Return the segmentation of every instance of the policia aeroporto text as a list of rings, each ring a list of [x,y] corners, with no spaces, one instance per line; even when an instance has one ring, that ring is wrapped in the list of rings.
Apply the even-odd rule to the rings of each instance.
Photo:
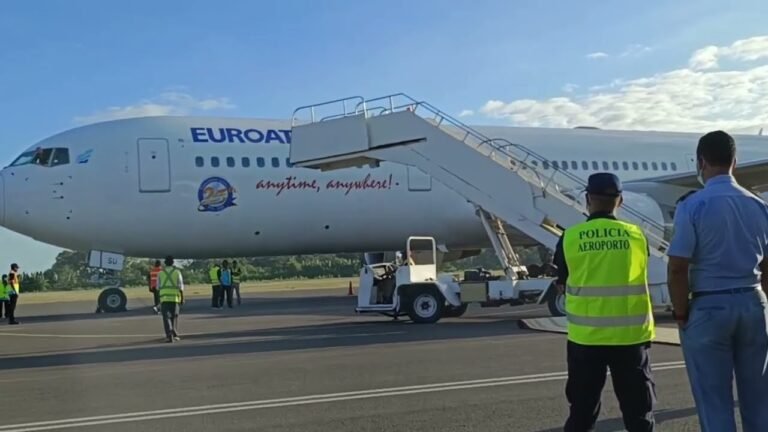
[[[587,221],[568,228],[558,242],[553,260],[558,269],[558,288],[566,290],[568,380],[566,386],[566,396],[570,404],[570,414],[565,425],[565,432],[584,432],[594,430],[601,406],[601,395],[606,379],[607,368],[610,368],[614,389],[621,408],[626,429],[630,432],[645,432],[655,430],[653,407],[656,401],[655,386],[651,375],[649,354],[650,342],[654,337],[654,325],[651,301],[647,285],[648,243],[640,227],[616,219],[614,212],[622,204],[620,180],[612,173],[597,173],[589,177],[587,189],[587,207],[590,215]]]

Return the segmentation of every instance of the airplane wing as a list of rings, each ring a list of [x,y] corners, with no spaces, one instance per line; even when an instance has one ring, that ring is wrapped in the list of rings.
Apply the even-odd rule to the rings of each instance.
[[[734,175],[738,183],[743,187],[761,193],[768,192],[768,158],[744,163],[738,163],[734,171]],[[654,182],[678,186],[694,188],[700,188],[701,186],[697,180],[695,171],[686,173],[676,174],[648,178],[627,182],[625,183],[644,182]]]

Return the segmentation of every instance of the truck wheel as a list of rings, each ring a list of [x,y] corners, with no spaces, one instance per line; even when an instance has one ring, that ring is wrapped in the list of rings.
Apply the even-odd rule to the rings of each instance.
[[[418,323],[435,323],[440,319],[443,313],[445,300],[439,290],[433,286],[419,287],[414,288],[409,292],[407,305],[408,315],[413,322]]]
[[[553,317],[559,317],[566,316],[565,303],[565,294],[559,293],[556,287],[552,286],[549,293],[547,302],[548,306],[550,312]]]
[[[98,298],[98,305],[101,310],[105,312],[119,312],[126,311],[127,302],[127,298],[124,292],[119,288],[113,288],[115,287],[103,289]]]
[[[452,305],[446,305],[443,316],[455,318],[456,317],[461,317],[466,311],[468,307],[468,303],[464,303],[457,307]]]

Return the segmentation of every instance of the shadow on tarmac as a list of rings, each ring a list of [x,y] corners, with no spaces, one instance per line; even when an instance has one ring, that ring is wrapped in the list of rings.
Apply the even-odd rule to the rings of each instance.
[[[655,419],[658,427],[665,422],[698,416],[695,406],[690,408],[659,410],[655,412]],[[597,421],[595,429],[604,432],[622,432],[626,430],[622,418],[612,418]],[[552,428],[536,431],[539,432],[562,432],[563,428],[559,427],[560,428]],[[563,423],[565,423],[565,419],[563,419]]]
[[[230,331],[184,336],[182,323],[182,341],[167,345],[161,337],[157,339],[157,345],[147,345],[155,342],[146,340],[125,344],[116,344],[114,349],[103,347],[93,351],[74,351],[32,355],[6,356],[0,359],[0,370],[17,370],[52,367],[102,364],[148,360],[166,360],[235,354],[265,353],[298,350],[349,347],[360,347],[386,344],[504,336],[516,334],[531,334],[536,332],[519,329],[514,318],[492,322],[463,322],[459,320],[446,320],[430,325],[415,325],[406,320],[396,321],[313,325],[282,328]],[[262,338],[266,339],[226,341],[239,338]]]
[[[232,317],[270,315],[290,315],[311,310],[311,315],[336,316],[352,316],[357,297],[335,296],[329,296],[297,297],[243,297],[243,304],[232,309],[228,309],[225,302],[226,316],[211,309],[211,300],[207,298],[194,298],[187,301],[183,307],[183,314],[209,314],[194,317],[190,319],[213,319],[225,316]],[[56,309],[56,305],[52,304],[41,305],[37,304],[27,305],[20,303],[16,316],[25,323],[49,323],[108,319],[112,320],[123,318],[147,316],[152,314],[150,301],[146,301],[144,305],[132,305],[129,301],[129,311],[114,313],[94,313],[96,306],[94,301],[90,312],[67,313]],[[46,313],[25,315],[25,309],[33,311],[37,309],[55,309],[57,313]],[[82,309],[87,307],[85,302],[79,302],[75,307]]]

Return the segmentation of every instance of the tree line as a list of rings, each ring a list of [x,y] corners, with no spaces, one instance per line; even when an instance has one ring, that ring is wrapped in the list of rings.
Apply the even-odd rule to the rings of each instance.
[[[268,257],[236,258],[243,272],[242,278],[243,282],[250,281],[330,278],[339,277],[354,277],[358,275],[363,261],[361,254],[346,253]],[[106,285],[105,281],[117,281],[117,275],[86,266],[87,252],[61,251],[50,268],[42,272],[22,273],[22,292],[49,291],[62,291],[100,288]],[[122,287],[147,286],[147,274],[155,259],[126,258],[123,271],[118,275]],[[482,267],[489,270],[499,270],[500,266],[493,250],[486,250],[476,256],[446,263],[439,270],[447,272],[457,272],[467,269]],[[193,260],[180,262],[186,284],[209,283],[208,272],[214,261],[221,263],[222,259],[215,260]],[[522,262],[527,265],[548,262],[547,251],[543,248],[527,248],[517,250]]]

